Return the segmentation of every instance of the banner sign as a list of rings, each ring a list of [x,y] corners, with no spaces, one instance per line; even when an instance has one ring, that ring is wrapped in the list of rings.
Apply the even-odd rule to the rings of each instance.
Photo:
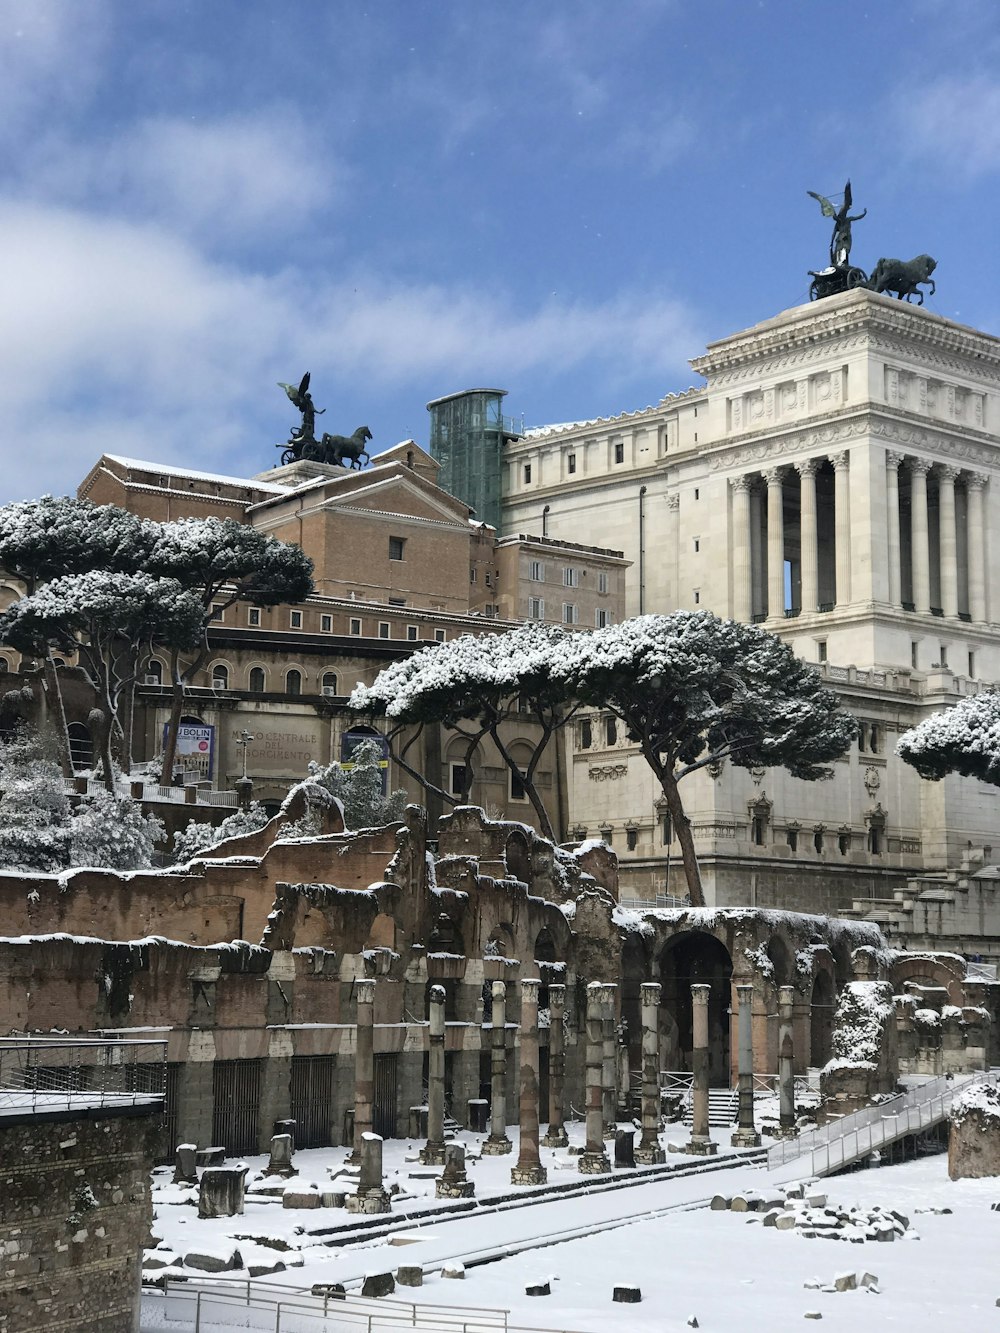
[[[215,727],[211,725],[183,723],[178,728],[176,752],[176,765],[186,771],[197,771],[202,779],[211,779],[213,773],[215,741]],[[166,743],[167,725],[164,724],[164,744]]]

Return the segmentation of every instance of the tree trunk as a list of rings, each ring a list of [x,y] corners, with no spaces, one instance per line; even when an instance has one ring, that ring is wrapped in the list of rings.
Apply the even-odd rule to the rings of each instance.
[[[693,841],[690,822],[685,812],[673,771],[657,764],[654,769],[658,776],[673,826],[678,839],[692,907],[705,907],[703,887]]]
[[[492,726],[489,733],[502,759],[512,774],[516,773],[538,819],[541,833],[549,840],[555,844],[555,837],[548,813],[533,781],[533,774],[538,752],[533,756],[527,772],[520,770],[499,736],[497,726]],[[541,743],[543,748],[548,739],[547,735]]]
[[[185,685],[175,662],[171,663],[172,686],[171,709],[166,732],[161,767],[161,784],[169,787],[173,783],[173,771],[176,755],[178,732],[185,699]]]
[[[45,677],[49,687],[49,692],[54,700],[58,719],[58,735],[59,763],[65,777],[72,778],[74,771],[71,755],[67,721],[60,680],[50,647],[47,652],[45,662]]]

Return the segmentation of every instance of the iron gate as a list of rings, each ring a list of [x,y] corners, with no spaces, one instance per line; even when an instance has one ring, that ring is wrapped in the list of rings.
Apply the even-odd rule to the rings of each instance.
[[[396,1138],[397,1068],[397,1053],[377,1053],[374,1058],[373,1126],[375,1132],[384,1138]]]
[[[259,1150],[258,1126],[262,1062],[258,1059],[215,1061],[213,1069],[213,1144],[225,1147],[227,1155],[234,1156],[256,1154]]]
[[[335,1057],[330,1055],[293,1056],[291,1060],[290,1095],[291,1116],[296,1121],[295,1136],[296,1148],[314,1148],[330,1146],[332,1142],[332,1116]]]

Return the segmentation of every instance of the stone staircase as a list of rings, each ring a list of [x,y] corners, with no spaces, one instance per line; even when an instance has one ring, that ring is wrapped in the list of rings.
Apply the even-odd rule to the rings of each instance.
[[[839,914],[842,918],[870,921],[888,931],[905,934],[911,929],[915,903],[934,903],[946,907],[953,905],[961,894],[968,892],[970,876],[976,874],[987,863],[983,849],[971,849],[963,853],[961,868],[925,874],[911,878],[903,885],[895,889],[891,898],[854,898],[851,909],[841,909]]]
[[[711,1127],[728,1128],[734,1124],[737,1118],[739,1105],[738,1090],[726,1088],[709,1088],[709,1123]],[[686,1097],[683,1123],[690,1128],[693,1118],[692,1093]]]

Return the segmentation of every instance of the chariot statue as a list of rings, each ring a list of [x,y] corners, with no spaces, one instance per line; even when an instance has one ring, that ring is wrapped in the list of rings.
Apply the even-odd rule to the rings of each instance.
[[[371,459],[364,445],[373,438],[368,425],[358,427],[351,436],[336,435],[324,432],[318,441],[315,435],[315,418],[326,410],[315,408],[309,389],[311,374],[307,371],[298,385],[278,382],[291,402],[301,414],[301,424],[292,428],[288,441],[277,445],[282,451],[280,463],[285,464],[305,460],[344,466],[345,460],[351,469],[363,467]]]

